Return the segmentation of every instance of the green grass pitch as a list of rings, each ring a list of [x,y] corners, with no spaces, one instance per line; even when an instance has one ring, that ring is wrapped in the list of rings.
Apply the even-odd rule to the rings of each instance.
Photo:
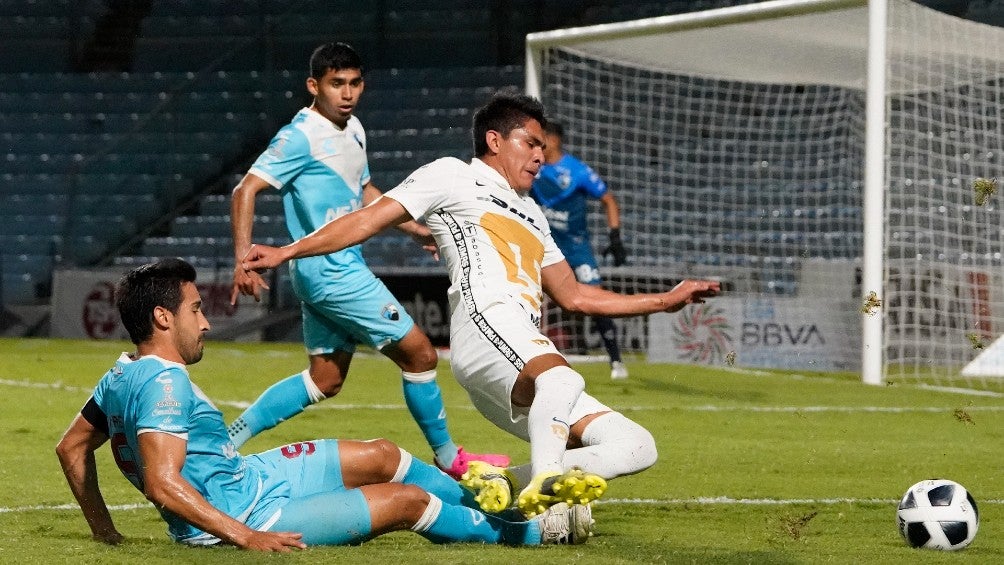
[[[116,472],[106,448],[97,454],[104,493],[126,543],[113,549],[93,542],[61,474],[53,448],[97,380],[129,343],[46,340],[0,340],[0,428],[5,436],[0,445],[0,563],[141,563],[145,565],[188,563],[702,563],[1004,563],[1004,398],[935,391],[902,384],[878,387],[860,384],[854,375],[726,370],[630,362],[630,379],[612,383],[605,363],[576,364],[587,380],[587,391],[646,426],[657,438],[661,456],[656,466],[639,475],[613,480],[603,502],[595,506],[596,535],[584,546],[529,548],[461,545],[437,546],[410,532],[399,532],[356,547],[316,548],[285,555],[261,555],[229,548],[187,548],[171,543],[155,510]],[[403,405],[397,369],[382,357],[359,353],[342,393],[251,441],[242,451],[250,453],[292,441],[325,437],[356,438],[388,437],[427,461],[432,456]],[[907,486],[933,476],[954,479],[970,489],[980,506],[982,527],[973,544],[963,552],[949,553],[909,549],[895,528],[895,505]],[[299,345],[208,343],[205,360],[191,368],[193,378],[231,420],[270,383],[305,368],[305,354]],[[439,375],[453,437],[470,450],[508,452],[517,461],[526,461],[528,446],[496,430],[473,409],[443,361]]]

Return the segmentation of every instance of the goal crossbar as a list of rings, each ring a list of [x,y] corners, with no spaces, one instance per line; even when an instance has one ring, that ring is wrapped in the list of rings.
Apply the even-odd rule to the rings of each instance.
[[[804,70],[796,77],[779,70],[779,62],[750,56],[758,52],[756,42],[793,42],[803,46],[806,57],[826,57],[826,70],[831,72],[835,63],[844,69],[821,76],[820,81],[827,84],[844,84],[862,88],[867,54],[867,0],[774,0],[766,2],[621,22],[530,33],[526,39],[526,89],[531,96],[540,94],[540,65],[535,63],[541,50],[553,47],[569,47],[589,54],[643,67],[678,72],[696,72],[740,80],[788,83],[805,81]],[[859,25],[834,26],[827,12],[839,11],[841,18],[856,21]],[[700,49],[694,49],[693,34],[701,34]],[[784,18],[799,18],[799,25],[792,25]],[[728,62],[719,68],[713,61]],[[773,21],[773,25],[761,25]]]

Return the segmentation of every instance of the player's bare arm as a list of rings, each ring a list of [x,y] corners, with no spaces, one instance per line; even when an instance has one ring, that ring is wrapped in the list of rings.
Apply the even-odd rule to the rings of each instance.
[[[265,180],[253,174],[247,173],[232,191],[231,208],[231,226],[235,260],[231,296],[231,304],[235,304],[239,295],[253,296],[256,302],[261,300],[261,290],[270,288],[262,277],[256,272],[243,270],[240,266],[241,259],[246,255],[252,244],[252,234],[256,195],[261,192],[272,187]]]
[[[300,534],[287,532],[260,532],[250,528],[214,507],[182,477],[181,472],[185,460],[187,440],[170,434],[157,432],[148,432],[138,435],[140,456],[144,463],[143,476],[145,496],[159,508],[163,508],[179,516],[196,527],[238,547],[257,550],[286,552],[293,548],[304,548]]]
[[[563,261],[543,268],[541,272],[543,290],[564,309],[573,312],[610,317],[622,317],[649,314],[659,312],[675,312],[688,304],[699,303],[720,293],[720,285],[717,281],[697,280],[685,280],[668,292],[625,295],[609,291],[596,286],[579,283],[567,262]]]
[[[413,219],[403,206],[391,198],[382,197],[366,207],[331,221],[320,228],[297,241],[279,248],[255,244],[251,248],[240,264],[244,269],[259,271],[275,267],[289,260],[332,253],[366,241],[387,227],[394,226]]]
[[[115,546],[124,539],[115,527],[99,487],[94,452],[109,439],[107,435],[90,424],[82,415],[78,414],[64,434],[56,449],[61,466],[70,488],[82,511],[95,540]]]
[[[432,254],[435,259],[438,260],[438,250],[435,240],[430,231],[426,226],[412,219],[396,225],[396,228],[408,235],[426,251]],[[371,182],[365,185],[363,189],[363,202],[364,206],[368,206],[377,200],[382,196],[382,192]]]

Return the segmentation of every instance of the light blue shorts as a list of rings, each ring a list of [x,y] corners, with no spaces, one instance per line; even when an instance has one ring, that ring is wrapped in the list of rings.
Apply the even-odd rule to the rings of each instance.
[[[378,278],[367,271],[349,279],[327,284],[322,298],[302,302],[302,310],[304,343],[310,355],[328,354],[337,351],[354,352],[356,344],[362,343],[378,349],[402,339],[414,325],[414,321],[394,296]]]
[[[268,530],[301,533],[303,542],[309,545],[344,545],[364,542],[371,537],[370,511],[364,496],[359,489],[347,489],[343,482],[337,440],[318,440],[291,444],[246,458],[249,464],[259,468],[266,477],[263,492],[289,492],[285,501],[263,501],[262,506],[281,508],[280,518]]]

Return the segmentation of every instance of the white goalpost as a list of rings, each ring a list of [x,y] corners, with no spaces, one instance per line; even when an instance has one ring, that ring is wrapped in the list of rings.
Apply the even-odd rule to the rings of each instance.
[[[631,266],[600,268],[608,284],[630,292],[659,288],[685,277],[720,277],[729,291],[707,305],[621,324],[622,346],[646,352],[651,360],[761,367],[860,371],[866,384],[906,378],[952,386],[1000,388],[1003,370],[987,359],[1004,359],[1004,340],[994,341],[1004,330],[1001,194],[977,193],[974,182],[1000,177],[1004,147],[1004,29],[954,18],[906,0],[779,0],[713,10],[530,34],[526,43],[526,92],[541,98],[551,117],[566,125],[566,148],[596,169],[617,194]],[[549,307],[545,328],[559,346],[573,347],[567,337],[589,331],[584,324]],[[605,231],[601,212],[589,214],[596,249],[602,248]]]

